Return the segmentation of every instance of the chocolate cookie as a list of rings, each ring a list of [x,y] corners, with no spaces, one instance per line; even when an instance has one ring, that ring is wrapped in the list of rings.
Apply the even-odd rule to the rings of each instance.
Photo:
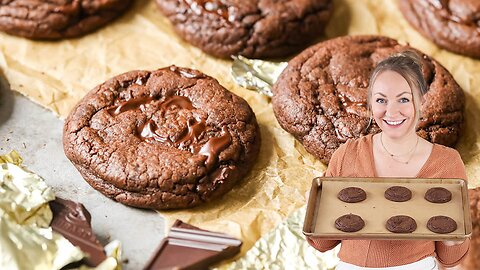
[[[398,202],[404,202],[410,200],[412,197],[412,193],[408,188],[401,186],[392,186],[387,189],[384,194],[385,198],[391,201]]]
[[[156,0],[158,6],[163,14],[170,20],[178,34],[184,39],[207,53],[218,57],[227,58],[233,55],[241,55],[251,58],[279,57],[288,55],[306,47],[308,43],[321,36],[332,12],[333,5],[331,0],[279,1],[270,1],[246,0],[242,1],[222,0]]]
[[[362,201],[366,199],[366,194],[364,190],[360,188],[356,187],[348,187],[343,189],[337,194],[337,198],[344,202],[351,203],[361,202]]]
[[[462,261],[462,265],[463,269],[467,270],[480,269],[480,187],[473,189],[469,189],[470,210],[472,221],[472,234],[470,244],[470,250],[466,258]]]
[[[452,197],[452,195],[450,191],[444,188],[440,187],[436,187],[434,188],[430,188],[425,194],[424,198],[428,201],[434,203],[445,203],[450,201]]]
[[[422,34],[439,46],[450,51],[478,58],[480,57],[480,1],[476,0],[405,0],[403,1],[398,1],[401,10],[408,22]]]
[[[172,66],[154,71],[134,71],[119,75],[96,87],[83,98],[72,111],[65,122],[63,140],[65,153],[89,184],[107,196],[127,205],[145,208],[164,209],[192,207],[221,196],[233,187],[235,183],[248,173],[254,163],[259,151],[260,135],[255,115],[245,100],[226,90],[214,79],[198,71]]]
[[[33,39],[57,39],[77,37],[93,31],[103,26],[117,17],[121,14],[128,8],[132,1],[128,0],[57,0],[53,1],[33,0],[9,0],[0,2],[0,30],[13,35],[21,36]]]
[[[408,216],[402,215],[398,215],[392,217],[387,220],[386,225],[387,230],[394,233],[410,233],[416,230],[417,226],[416,221],[412,218]]]
[[[431,218],[430,218],[427,223],[427,227],[430,231],[441,234],[450,233],[456,230],[457,228],[457,224],[452,218],[445,216],[435,216]]]
[[[400,45],[396,40],[379,36],[346,36],[325,41],[307,49],[291,60],[274,85],[272,102],[275,115],[280,125],[302,143],[308,151],[325,163],[328,163],[334,151],[349,138],[355,139],[370,133],[376,133],[381,131],[374,122],[370,124],[366,101],[370,75],[375,66],[382,60],[392,55],[405,50],[416,50],[408,46]],[[444,67],[433,59],[417,51],[423,57],[423,72],[429,89],[422,107],[422,117],[417,126],[417,134],[431,142],[451,146],[457,142],[463,121],[464,95],[463,91]]]
[[[345,232],[355,232],[360,230],[365,226],[365,222],[364,221],[360,216],[352,214],[348,214],[340,217],[336,219],[335,223],[335,227],[339,230]]]

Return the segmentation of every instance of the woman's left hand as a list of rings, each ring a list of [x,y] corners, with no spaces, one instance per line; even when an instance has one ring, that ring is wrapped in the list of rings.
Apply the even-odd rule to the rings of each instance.
[[[442,241],[442,243],[446,246],[454,246],[462,244],[466,241],[464,240],[460,240],[462,241]]]

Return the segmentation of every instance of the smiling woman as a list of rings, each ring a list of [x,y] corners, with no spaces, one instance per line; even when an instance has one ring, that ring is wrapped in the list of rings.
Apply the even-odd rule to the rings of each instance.
[[[428,99],[426,84],[422,71],[422,60],[413,52],[404,52],[385,59],[376,66],[371,76],[367,98],[368,109],[371,121],[375,122],[381,130],[379,134],[365,136],[354,140],[349,140],[334,152],[325,174],[326,177],[403,177],[430,178],[457,178],[466,179],[465,169],[459,153],[454,149],[431,143],[417,135],[416,128],[420,122],[422,102]],[[444,241],[400,240],[392,241],[363,239],[359,240],[328,240],[307,236],[307,241],[315,248],[323,253],[341,243],[340,251],[338,255],[341,260],[336,269],[387,269],[391,270],[412,269],[439,269],[438,264],[449,267],[459,264],[468,251],[470,239],[458,242]]]
[[[427,90],[426,83],[422,73],[421,60],[415,52],[407,51],[386,59],[378,64],[374,70],[371,77],[367,100],[368,108],[372,118],[382,131],[379,135],[373,136],[374,145],[382,146],[374,148],[374,155],[390,157],[390,160],[374,159],[378,175],[387,176],[415,176],[431,154],[433,144],[419,137],[415,131],[421,115],[421,105]]]

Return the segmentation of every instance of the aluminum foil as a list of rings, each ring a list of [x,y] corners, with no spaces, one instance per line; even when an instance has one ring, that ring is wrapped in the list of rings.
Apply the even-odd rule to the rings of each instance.
[[[40,177],[32,173],[26,171],[19,166],[22,161],[21,157],[15,152],[0,157],[0,211],[2,218],[7,216],[13,221],[21,225],[35,225],[44,228],[48,227],[52,218],[52,213],[47,203],[55,198],[53,191]]]
[[[306,207],[302,207],[275,228],[274,230],[260,238],[250,250],[246,254],[246,255],[231,263],[220,266],[214,269],[217,270],[249,269],[279,270],[284,269],[321,269],[326,270],[334,269],[339,260],[337,256],[340,246],[339,244],[335,249],[322,253],[316,250],[307,243],[302,232],[303,222],[305,215]]]
[[[287,62],[271,62],[255,59],[249,59],[242,56],[232,56],[233,60],[234,60],[231,69],[231,73],[237,84],[247,89],[257,91],[267,96],[272,97],[273,94],[272,87],[275,82],[287,65]]]
[[[52,189],[37,175],[21,167],[22,158],[14,151],[9,154],[0,156],[0,269],[57,270],[68,264],[81,260],[85,255],[79,248],[71,244],[66,238],[52,230],[50,223],[53,217],[48,202],[55,199]],[[116,270],[122,269],[119,263],[121,255],[119,241],[114,241],[106,247],[108,259],[94,269],[82,266],[77,269]]]

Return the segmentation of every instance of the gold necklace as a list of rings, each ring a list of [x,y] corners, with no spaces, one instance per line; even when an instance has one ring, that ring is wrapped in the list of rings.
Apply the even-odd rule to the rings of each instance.
[[[417,140],[415,145],[411,150],[404,154],[399,155],[395,155],[389,152],[385,146],[383,142],[383,132],[380,133],[380,138],[383,149],[387,152],[394,161],[406,164],[408,164],[411,159],[413,156],[418,145],[419,139],[418,135],[417,137]],[[410,154],[409,159],[408,157],[407,161],[402,161],[395,158],[395,157],[399,158],[397,157],[408,155],[406,154]]]

